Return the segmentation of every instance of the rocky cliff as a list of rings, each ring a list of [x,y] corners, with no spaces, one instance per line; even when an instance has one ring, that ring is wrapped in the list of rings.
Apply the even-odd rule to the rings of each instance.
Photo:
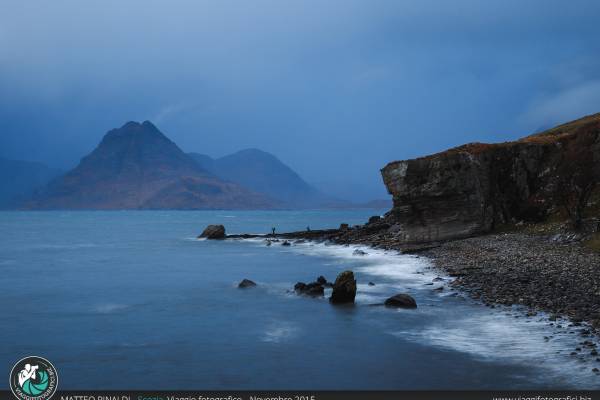
[[[246,189],[236,184],[222,180],[202,168],[150,122],[146,121],[142,123],[128,122],[120,128],[109,131],[94,151],[82,159],[79,165],[51,184],[26,205],[26,208],[40,209],[239,209],[275,208],[278,203],[268,197]]]
[[[393,208],[386,216],[385,220],[398,237],[398,241],[409,243],[453,239],[488,232],[501,224],[520,221],[541,221],[560,209],[559,199],[561,192],[573,189],[561,186],[572,165],[576,164],[588,154],[593,159],[587,179],[598,179],[599,173],[595,166],[600,163],[600,114],[595,114],[513,142],[494,144],[472,143],[422,158],[391,162],[381,170],[383,179],[389,192],[393,197]]]

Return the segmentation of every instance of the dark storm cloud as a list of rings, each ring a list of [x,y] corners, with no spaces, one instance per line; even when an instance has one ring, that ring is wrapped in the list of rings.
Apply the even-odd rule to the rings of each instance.
[[[600,3],[592,1],[325,1],[107,1],[3,2],[0,8],[0,156],[36,160],[65,167],[92,149],[105,131],[129,120],[151,119],[185,150],[218,156],[246,147],[257,147],[275,153],[310,181],[337,188],[337,192],[360,191],[362,198],[380,197],[384,191],[377,171],[388,161],[420,155],[469,141],[504,141],[588,113],[600,111],[600,34],[596,28]]]

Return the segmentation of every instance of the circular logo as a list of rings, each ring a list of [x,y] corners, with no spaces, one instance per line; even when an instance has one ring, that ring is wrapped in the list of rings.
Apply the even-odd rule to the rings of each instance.
[[[11,370],[9,383],[12,393],[20,400],[47,400],[51,398],[57,390],[58,378],[58,373],[54,366],[47,360],[41,357],[34,356],[30,356],[22,359],[15,364]]]

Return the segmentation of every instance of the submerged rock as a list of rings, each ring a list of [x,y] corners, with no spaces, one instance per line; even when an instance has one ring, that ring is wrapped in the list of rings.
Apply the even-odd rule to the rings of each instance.
[[[252,281],[247,279],[243,279],[238,285],[238,288],[244,288],[255,287],[256,285],[256,283]]]
[[[289,241],[285,240],[282,244],[282,246],[291,246],[291,243]]]
[[[222,225],[208,225],[204,230],[201,235],[198,236],[198,238],[215,239],[221,239],[225,238],[225,227]]]
[[[355,249],[357,250],[354,250],[352,254],[356,256],[364,256],[368,254],[364,251],[359,249]]]
[[[391,297],[386,300],[384,304],[388,307],[407,308],[417,308],[417,304],[414,298],[407,294],[402,293]]]
[[[330,302],[338,304],[345,303],[353,303],[355,299],[356,293],[356,281],[352,271],[344,271],[338,275],[333,285],[333,289],[332,294],[330,298]]]

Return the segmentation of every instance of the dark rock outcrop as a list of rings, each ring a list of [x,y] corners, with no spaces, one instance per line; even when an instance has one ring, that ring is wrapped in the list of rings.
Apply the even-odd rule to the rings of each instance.
[[[414,298],[407,294],[398,294],[387,299],[384,304],[388,307],[405,308],[417,308],[417,304]]]
[[[302,282],[298,282],[294,287],[295,293],[315,297],[320,297],[324,296],[324,289],[323,285],[317,282],[313,282],[308,284]]]
[[[400,242],[411,243],[454,239],[487,232],[500,225],[518,221],[540,221],[557,208],[556,187],[559,183],[558,178],[564,165],[572,161],[566,155],[570,149],[590,149],[596,162],[600,164],[600,114],[596,114],[517,141],[497,144],[472,143],[429,156],[410,160],[392,162],[382,169],[382,176],[389,193],[393,195],[394,208],[386,215],[385,220],[395,227],[394,232],[395,239]]]
[[[252,281],[247,279],[243,279],[238,285],[238,288],[248,288],[257,286],[255,282]]]
[[[226,237],[225,232],[225,227],[222,225],[208,225],[204,230],[201,235],[198,236],[198,238],[215,239],[223,239]]]
[[[352,271],[344,271],[339,274],[336,279],[333,285],[333,289],[332,294],[330,298],[330,302],[335,304],[348,303],[353,303],[355,299],[356,293],[356,281]]]

